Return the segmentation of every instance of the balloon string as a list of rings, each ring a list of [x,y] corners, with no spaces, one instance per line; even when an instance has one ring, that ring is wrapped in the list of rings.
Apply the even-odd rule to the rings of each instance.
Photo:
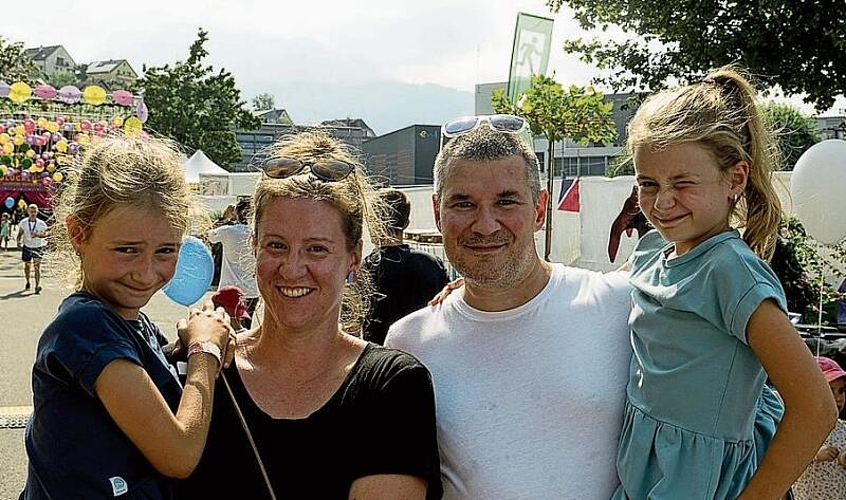
[[[819,299],[818,322],[818,335],[821,339],[823,335],[822,330],[823,306],[823,298],[824,290],[825,278],[822,272],[820,274],[820,288]]]
[[[236,413],[245,432],[259,466],[262,475],[268,490],[268,492],[272,500],[277,500],[272,486],[256,445],[246,421],[226,377],[225,373],[221,371],[221,376],[228,393],[234,406]]]

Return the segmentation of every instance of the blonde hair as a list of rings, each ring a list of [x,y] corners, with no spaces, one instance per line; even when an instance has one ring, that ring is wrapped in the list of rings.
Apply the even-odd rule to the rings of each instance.
[[[726,66],[710,73],[702,82],[657,93],[646,100],[628,125],[628,148],[630,156],[640,147],[659,149],[682,143],[695,142],[709,149],[716,159],[722,172],[742,161],[749,165],[748,181],[744,193],[732,206],[731,218],[735,226],[745,228],[743,239],[756,254],[766,260],[770,259],[774,250],[781,213],[781,204],[773,185],[773,171],[780,168],[781,158],[771,132],[765,123],[763,114],[756,102],[756,91],[751,82],[735,66]]]
[[[64,270],[71,286],[78,290],[82,285],[84,277],[81,263],[72,246],[66,222],[72,216],[83,229],[83,238],[87,238],[97,221],[117,206],[129,206],[154,210],[162,215],[172,227],[184,235],[188,233],[193,219],[199,213],[193,196],[184,178],[184,174],[180,165],[180,154],[173,142],[165,139],[151,138],[108,137],[89,147],[81,157],[71,167],[54,210],[53,230],[52,235],[56,245],[55,250],[58,270]],[[67,269],[75,269],[75,273],[67,273]]]
[[[342,181],[328,182],[319,179],[306,170],[296,175],[282,179],[275,179],[262,175],[253,197],[251,220],[254,246],[258,241],[258,225],[268,204],[276,198],[300,199],[324,202],[335,208],[340,213],[347,252],[352,252],[363,239],[365,227],[372,242],[381,241],[387,236],[385,220],[386,205],[378,199],[362,165],[354,156],[348,147],[323,132],[307,132],[283,138],[272,145],[267,153],[268,159],[291,158],[307,162],[331,159],[341,161],[353,166],[353,172]],[[340,322],[347,333],[360,335],[361,326],[368,311],[369,299],[373,286],[369,273],[362,270],[356,273],[353,282],[344,289]]]

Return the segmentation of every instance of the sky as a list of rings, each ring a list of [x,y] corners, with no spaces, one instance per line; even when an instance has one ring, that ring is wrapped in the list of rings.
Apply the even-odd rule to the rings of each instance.
[[[0,16],[0,34],[11,41],[23,41],[27,47],[62,44],[78,63],[102,59],[127,59],[138,72],[143,64],[155,66],[185,58],[200,26],[209,31],[209,62],[232,72],[240,88],[250,97],[272,83],[321,82],[356,84],[378,81],[395,81],[418,84],[431,83],[472,93],[475,83],[507,80],[516,15],[521,11],[555,19],[550,70],[554,70],[562,83],[587,84],[593,70],[560,50],[566,34],[579,31],[569,12],[552,14],[541,0],[427,0],[295,1],[145,0],[137,2],[110,2],[79,0],[61,8],[48,7],[24,16]]]
[[[562,50],[563,39],[583,35],[568,9],[552,15],[542,0],[364,0],[343,2],[338,0],[272,1],[248,0],[149,0],[121,2],[78,0],[63,7],[48,6],[25,15],[0,16],[0,34],[10,41],[22,41],[27,47],[62,44],[78,64],[107,59],[127,59],[139,73],[143,64],[157,66],[185,59],[200,26],[209,32],[209,64],[232,72],[245,100],[265,91],[274,95],[278,107],[295,108],[283,95],[275,95],[293,84],[322,84],[338,88],[382,82],[437,85],[473,94],[475,84],[507,80],[516,16],[520,11],[555,19],[549,70],[561,84],[587,85],[598,72]]]
[[[251,87],[265,81],[330,81],[351,83],[390,80],[412,83],[430,83],[472,92],[476,83],[506,80],[517,12],[521,11],[556,19],[551,65],[569,83],[585,84],[590,79],[591,69],[561,51],[564,34],[579,29],[567,11],[552,15],[542,0],[430,0],[414,2],[408,0],[314,1],[203,1],[145,0],[138,2],[108,2],[81,0],[62,8],[46,8],[25,16],[0,16],[0,34],[11,41],[22,41],[28,46],[63,44],[78,63],[101,59],[128,59],[139,72],[142,64],[159,65],[185,58],[199,26],[209,31],[208,49],[211,63],[233,72],[239,85]]]

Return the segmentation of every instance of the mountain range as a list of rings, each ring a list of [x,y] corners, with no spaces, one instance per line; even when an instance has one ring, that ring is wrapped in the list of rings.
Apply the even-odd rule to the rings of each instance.
[[[433,84],[412,84],[388,81],[367,83],[343,84],[316,82],[304,82],[269,84],[242,89],[242,95],[250,99],[261,92],[274,96],[276,108],[285,109],[295,124],[303,125],[314,124],[324,120],[348,118],[362,118],[379,136],[414,124],[439,125],[454,117],[474,114],[474,93],[449,88]]]

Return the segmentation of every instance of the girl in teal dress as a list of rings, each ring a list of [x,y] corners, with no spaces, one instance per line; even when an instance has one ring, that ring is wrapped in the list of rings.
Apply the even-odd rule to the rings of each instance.
[[[770,136],[756,107],[754,87],[733,68],[723,68],[710,74],[703,82],[656,94],[644,103],[630,123],[628,144],[635,168],[641,211],[656,229],[642,238],[628,263],[633,287],[633,308],[631,318],[633,356],[617,465],[621,484],[613,498],[638,500],[723,499],[780,499],[812,459],[837,419],[833,398],[813,358],[787,318],[784,294],[776,276],[765,262],[772,254],[781,208],[770,179],[776,160]],[[764,382],[768,374],[784,401],[783,417],[774,436],[775,422],[782,416]]]

